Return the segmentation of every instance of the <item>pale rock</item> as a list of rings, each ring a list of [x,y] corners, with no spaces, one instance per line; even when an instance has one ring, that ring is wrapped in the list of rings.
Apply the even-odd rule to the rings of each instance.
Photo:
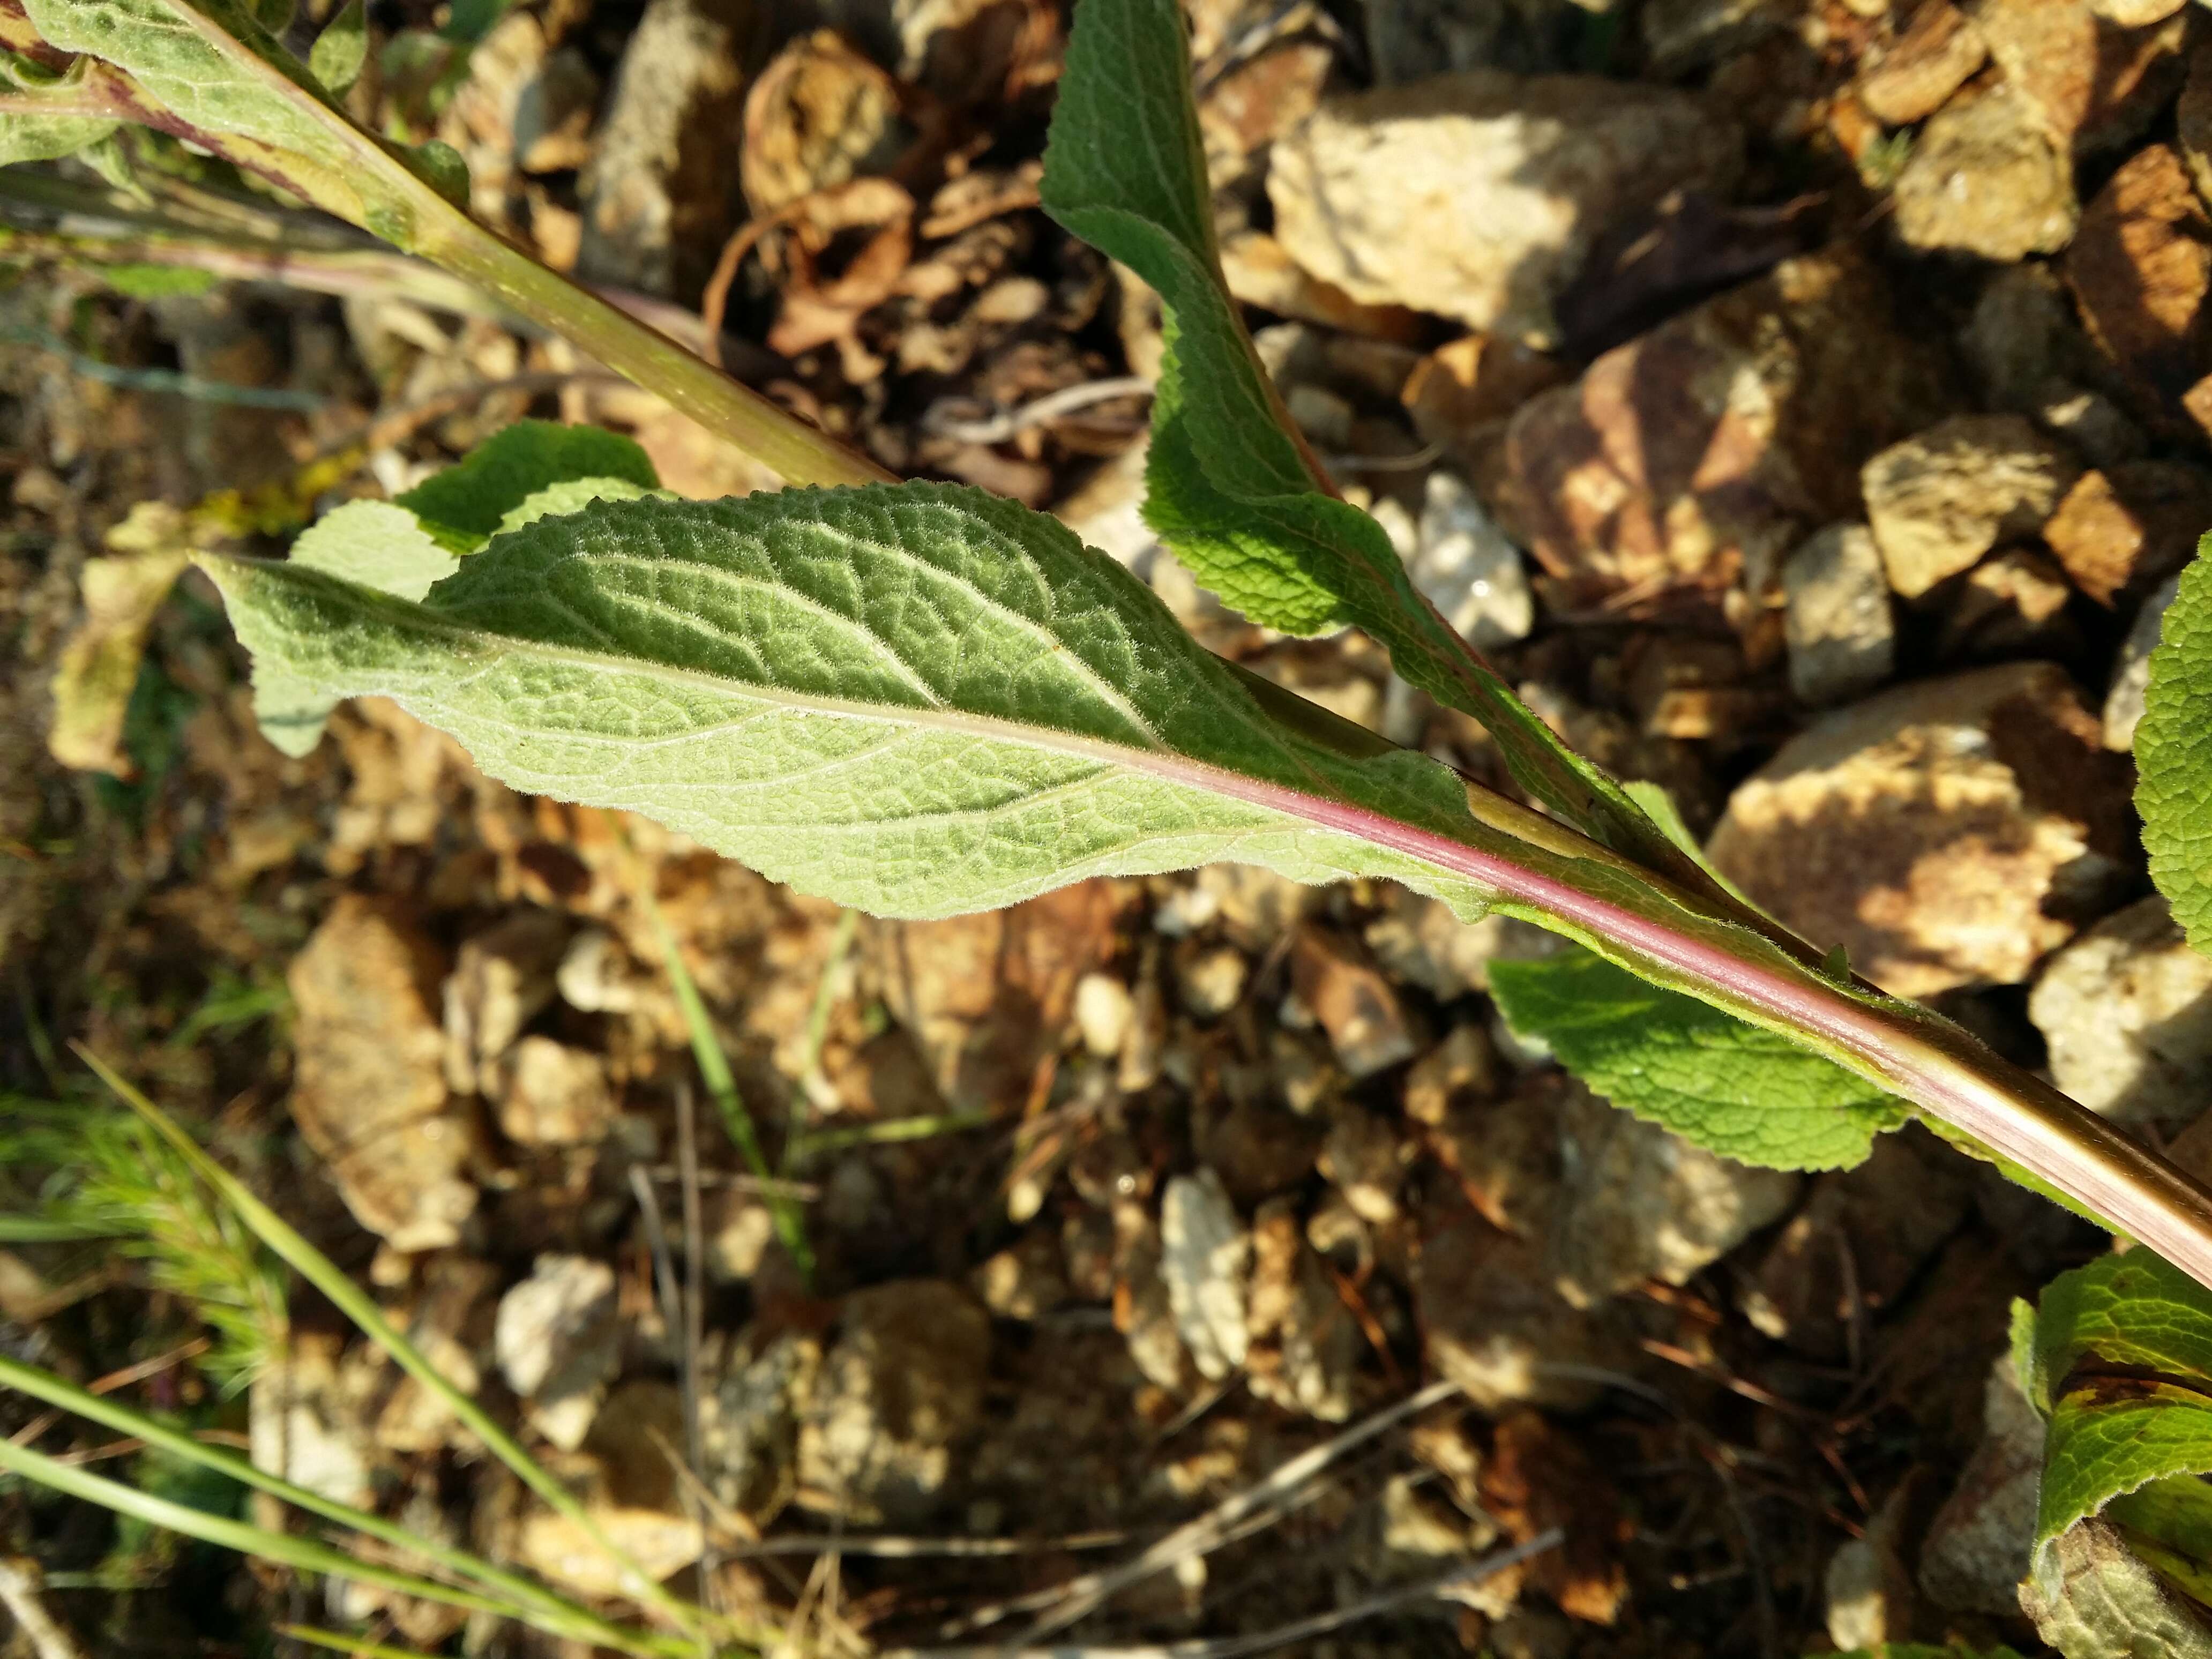
[[[1073,1012],[1078,1030],[1087,1052],[1100,1059],[1110,1058],[1120,1054],[1136,1018],[1135,1000],[1127,985],[1116,977],[1094,971],[1081,977],[1074,989]]]
[[[612,933],[594,927],[580,932],[561,956],[555,980],[562,1000],[582,1012],[625,1014],[655,1007],[666,998],[656,976],[639,966]]]
[[[728,1190],[709,1201],[705,1230],[705,1264],[711,1277],[719,1284],[741,1283],[750,1279],[759,1270],[775,1237],[774,1213],[767,1204],[753,1194]]]
[[[755,1325],[728,1339],[720,1332],[708,1333],[700,1361],[702,1476],[719,1500],[744,1514],[757,1525],[765,1525],[790,1501],[797,1491],[799,1423],[812,1406],[823,1357],[819,1340],[810,1334],[789,1331],[766,1335]]]
[[[1930,0],[1912,12],[1905,31],[1893,42],[1868,52],[1855,84],[1859,102],[1878,120],[1892,127],[1914,125],[1934,114],[1978,69],[1989,56],[1987,45],[1970,18],[1948,0]]]
[[[1146,1204],[1127,1197],[1112,1204],[1113,1247],[1110,1294],[1116,1328],[1123,1334],[1131,1359],[1146,1379],[1163,1389],[1180,1393],[1192,1386],[1195,1376],[1164,1275],[1162,1231]]]
[[[628,1599],[627,1573],[607,1553],[609,1542],[657,1583],[697,1561],[706,1543],[702,1523],[695,1518],[656,1509],[611,1505],[587,1506],[592,1528],[544,1508],[531,1510],[520,1522],[514,1545],[515,1559],[531,1571],[576,1593],[598,1599]]]
[[[1879,686],[1893,672],[1896,647],[1895,627],[1885,568],[1871,532],[1864,524],[1838,524],[1819,532],[1789,557],[1783,572],[1790,688],[1801,701],[1816,706],[1847,702]]]
[[[1586,76],[1522,76],[1478,70],[1330,100],[1273,147],[1267,185],[1279,241],[1308,271],[1370,304],[1395,303],[1457,318],[1469,325],[1542,343],[1557,334],[1552,307],[1595,242],[1670,190],[1686,186],[1724,193],[1741,171],[1741,137],[1695,97],[1670,90]]]
[[[2080,465],[2023,416],[1956,416],[1881,452],[1866,463],[1862,479],[1869,521],[1894,591],[1912,599],[1977,562],[2002,539],[2037,535],[2080,474]]]
[[[1826,947],[1845,945],[1852,966],[1896,995],[1921,998],[1966,985],[2019,983],[2075,930],[2067,916],[2094,913],[2122,872],[2128,810],[2124,766],[2102,750],[2100,730],[2064,672],[2045,663],[2014,663],[1894,689],[1820,720],[1736,789],[1706,848],[1717,869],[1799,934]]]
[[[1560,947],[1558,935],[1493,913],[1468,924],[1440,901],[1425,897],[1402,887],[1392,887],[1386,896],[1389,908],[1364,929],[1364,940],[1382,966],[1395,977],[1419,986],[1443,1002],[1487,988],[1489,963],[1496,960],[1537,957]]]
[[[1251,1243],[1220,1181],[1210,1168],[1170,1179],[1163,1194],[1160,1222],[1160,1272],[1182,1342],[1202,1375],[1215,1381],[1224,1377],[1244,1361],[1249,1340],[1247,1288]]]
[[[2011,1615],[2020,1607],[2019,1587],[2028,1570],[2045,1448],[2044,1422],[2022,1392],[2011,1356],[2006,1352],[1995,1360],[1985,1387],[1983,1437],[1961,1474],[1957,1486],[1930,1522],[1922,1551],[1919,1584],[1930,1601],[1949,1612]]]
[[[377,1378],[373,1369],[342,1354],[342,1343],[333,1336],[296,1331],[253,1382],[249,1397],[248,1430],[253,1466],[338,1503],[360,1506],[370,1501],[375,1454],[365,1419]]]
[[[529,1419],[541,1434],[565,1451],[580,1447],[621,1359],[615,1276],[606,1263],[582,1256],[547,1255],[538,1257],[532,1276],[509,1290],[499,1303],[494,1329],[494,1356],[508,1386],[526,1403]]]
[[[2150,655],[2158,645],[2165,613],[2177,595],[2180,577],[2175,576],[2159,586],[2140,610],[2119,653],[2102,712],[2102,732],[2105,746],[2115,751],[2131,751],[2136,728],[2143,716],[2149,678]]]
[[[1456,631],[1479,648],[1486,650],[1525,638],[1534,625],[1534,596],[1517,549],[1478,501],[1462,477],[1441,469],[1428,475],[1413,555],[1405,562],[1415,584]]]
[[[650,0],[626,46],[597,137],[596,152],[580,180],[584,222],[577,268],[580,278],[663,295],[689,294],[703,282],[743,204],[738,184],[744,131],[744,62],[752,13],[744,0]]]
[[[1291,981],[1297,996],[1327,1032],[1338,1061],[1356,1082],[1412,1058],[1422,1047],[1420,1036],[1396,991],[1352,940],[1316,927],[1304,927],[1297,933],[1290,954]]]
[[[2091,1109],[2124,1123],[2193,1118],[2212,1096],[2212,959],[2191,948],[2163,897],[2153,895],[2095,925],[2053,957],[2043,971],[2029,1000],[2028,1015],[2047,1039],[2051,1079],[2061,1090]]]
[[[1960,252],[1996,261],[2012,261],[2064,247],[2081,216],[2069,157],[2051,141],[2030,104],[2008,82],[2000,81],[1951,100],[1925,125],[1893,187],[1894,222],[1899,237],[1907,246],[1919,251]]]
[[[1325,1421],[1343,1422],[1352,1414],[1353,1377],[1364,1340],[1317,1255],[1302,1235],[1294,1200],[1276,1198],[1261,1206],[1253,1225],[1253,1267],[1249,1297],[1247,1375],[1255,1396]]]
[[[2088,0],[2089,9],[2099,16],[2122,27],[2142,27],[2160,22],[2182,10],[2189,0]]]
[[[1888,1644],[1906,1642],[1917,1626],[1920,1599],[1906,1562],[1912,1481],[1908,1477],[1878,1509],[1863,1535],[1838,1546],[1823,1577],[1827,1633],[1841,1651],[1878,1650]]]
[[[1643,1121],[1578,1088],[1569,1090],[1560,1126],[1569,1152],[1563,1163],[1565,1178],[1548,1247],[1555,1285],[1569,1303],[1584,1309],[1650,1279],[1679,1285],[1790,1208],[1803,1179],[1794,1172],[1753,1168],[1706,1152],[1653,1124]]]
[[[456,1092],[498,1093],[495,1066],[529,1022],[554,1000],[556,967],[568,944],[568,923],[554,912],[526,908],[514,912],[488,931],[465,941],[444,987],[445,1066],[448,1085]]]
[[[1241,951],[1224,944],[1176,956],[1177,981],[1182,1005],[1194,1017],[1204,1020],[1218,1018],[1236,1006],[1243,998],[1249,976],[1249,966]]]
[[[910,1526],[927,1522],[954,1478],[957,1454],[982,1425],[991,1340],[989,1316],[964,1290],[940,1281],[915,1279],[877,1285],[847,1297],[837,1338],[824,1357],[814,1401],[800,1425],[798,1449],[799,1503],[868,1525]]]
[[[1553,580],[1547,602],[1595,606],[1627,591],[1644,600],[1672,588],[1717,596],[1738,586],[1764,595],[1788,551],[1820,525],[1860,516],[1860,469],[1869,457],[1928,422],[1940,405],[1927,352],[1898,331],[1886,282],[1860,252],[1844,245],[1783,262],[1759,278],[1704,302],[1597,358],[1576,383],[1536,394],[1514,413],[1484,498],[1516,543],[1528,549]]]
[[[521,1038],[495,1067],[499,1123],[503,1133],[520,1146],[579,1146],[598,1141],[613,1124],[619,1107],[602,1058],[588,1051],[570,1048],[547,1037],[533,1035]]]
[[[295,1061],[290,1107],[304,1139],[326,1165],[356,1219],[399,1250],[421,1252],[459,1243],[461,1224],[476,1209],[477,1189],[465,1176],[472,1138],[467,1121],[450,1109],[443,1064],[446,1041],[433,1010],[441,974],[435,948],[397,907],[349,893],[341,897],[287,971],[295,1011]]]

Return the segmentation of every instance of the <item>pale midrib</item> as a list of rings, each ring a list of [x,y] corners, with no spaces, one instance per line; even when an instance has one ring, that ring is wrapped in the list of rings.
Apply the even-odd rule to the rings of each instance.
[[[1856,1060],[1854,1069],[1967,1133],[2212,1286],[2212,1193],[2054,1089],[1994,1056],[1949,1051],[1906,1019],[1819,984],[1752,961],[1480,848],[1352,803],[1254,778],[1177,753],[1148,750],[974,712],[863,703],[723,679],[710,674],[501,635],[489,635],[505,647],[583,668],[639,674],[725,696],[747,697],[825,717],[910,724],[1100,761],[1171,784],[1243,801],[1468,879],[1491,896],[1553,918],[1719,994],[1717,1004],[1770,1030],[1808,1032]],[[483,647],[488,635],[416,613],[404,619],[410,627]]]

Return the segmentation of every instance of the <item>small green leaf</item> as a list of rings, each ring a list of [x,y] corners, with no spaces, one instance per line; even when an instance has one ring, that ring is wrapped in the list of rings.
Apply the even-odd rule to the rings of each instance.
[[[597,501],[622,501],[651,496],[666,501],[678,499],[672,492],[644,487],[625,477],[584,477],[558,482],[532,492],[518,505],[502,515],[497,533],[507,533],[544,518],[557,517],[578,512]]]
[[[22,109],[0,118],[0,165],[58,159],[75,155],[109,136],[120,124],[114,118],[82,112],[87,102],[86,81],[91,65],[81,59],[62,72],[49,71],[29,59],[0,49],[0,90],[35,105],[51,106],[53,113]]]
[[[339,11],[322,29],[309,52],[308,67],[312,75],[332,96],[343,96],[354,84],[364,66],[368,42],[365,0],[348,0]]]
[[[456,207],[467,210],[470,199],[470,176],[466,161],[453,145],[433,138],[404,151],[402,158],[410,170]]]
[[[2102,1258],[2055,1279],[2041,1296],[2022,1372],[2028,1396],[2051,1423],[2037,1525],[2038,1571],[2044,1571],[2051,1541],[2122,1497],[2169,1476],[2212,1472],[2212,1293],[2162,1258],[2141,1249]]]
[[[642,491],[657,490],[659,481],[646,453],[634,441],[599,428],[529,420],[503,428],[459,463],[435,474],[396,500],[416,516],[437,544],[456,552],[471,552],[501,530],[505,520],[536,493],[585,478],[626,483]]]
[[[149,299],[205,294],[215,286],[217,279],[211,272],[189,266],[148,263],[129,262],[100,265],[96,273],[118,293],[134,299]]]
[[[1851,1166],[1865,1159],[1875,1135],[1899,1125],[1910,1113],[1905,1104],[1818,1054],[1683,994],[1652,986],[1585,950],[1571,947],[1547,958],[1492,963],[1491,992],[1514,1030],[1543,1040],[1568,1069],[1613,1103],[1715,1153],[1768,1168],[1813,1170]]]
[[[1410,684],[1485,724],[1523,789],[1597,841],[1698,892],[1716,891],[1701,870],[1655,829],[1615,782],[1562,744],[1421,595],[1379,523],[1324,490],[1255,354],[1219,273],[1211,203],[1181,13],[1175,0],[1079,0],[1047,152],[1042,192],[1046,210],[1071,231],[1131,267],[1163,296],[1167,346],[1153,407],[1145,519],[1201,581],[1256,623],[1303,635],[1351,623],[1388,645],[1396,672]]]
[[[2197,558],[2185,571],[2161,624],[2160,642],[2151,656],[2145,713],[2134,737],[2139,780],[2135,799],[2144,823],[2144,842],[2150,856],[2150,874],[2196,949],[2212,954],[2212,535],[2200,541]]]

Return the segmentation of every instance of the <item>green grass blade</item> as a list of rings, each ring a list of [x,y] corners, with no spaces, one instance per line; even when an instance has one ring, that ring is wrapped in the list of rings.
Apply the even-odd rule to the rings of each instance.
[[[511,1615],[559,1634],[586,1633],[596,1644],[631,1652],[687,1651],[641,1638],[532,1582],[464,1552],[262,1470],[246,1459],[210,1445],[120,1402],[90,1392],[61,1376],[0,1356],[0,1384],[126,1435],[324,1518],[428,1560],[451,1574],[508,1597],[514,1605]]]
[[[503,1601],[352,1558],[326,1546],[206,1512],[94,1474],[11,1442],[0,1439],[0,1471],[15,1474],[47,1488],[173,1532],[301,1571],[374,1585],[421,1599],[496,1616],[521,1619],[528,1615]]]
[[[776,1232],[806,1284],[812,1284],[814,1259],[796,1201],[775,1186],[777,1172],[769,1164],[752,1120],[738,1092],[728,1059],[672,933],[649,894],[646,895],[648,913],[661,945],[667,971],[685,1021],[702,1079],[732,1139],[756,1176],[769,1185],[767,1200]]]
[[[629,1555],[616,1545],[574,1496],[540,1465],[472,1399],[454,1387],[343,1272],[256,1197],[148,1098],[80,1042],[70,1048],[110,1089],[166,1139],[267,1246],[325,1296],[362,1331],[445,1404],[487,1448],[550,1507],[575,1524],[623,1573],[625,1594],[667,1618],[680,1629],[695,1635],[701,1631],[704,1611],[685,1603],[649,1577]]]

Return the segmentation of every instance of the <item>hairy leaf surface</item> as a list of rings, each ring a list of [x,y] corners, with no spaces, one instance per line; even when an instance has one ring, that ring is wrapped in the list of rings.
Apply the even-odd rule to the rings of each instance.
[[[1567,1068],[1615,1104],[1717,1153],[1770,1168],[1817,1170],[1854,1165],[1868,1156],[1874,1135],[1899,1126],[1910,1114],[1908,1106],[1826,1059],[1685,995],[1651,985],[1585,950],[1573,947],[1549,958],[1492,963],[1490,989],[1515,1031],[1542,1039]]]
[[[2154,1588],[2160,1578],[2197,1598],[2212,1593],[2212,1486],[2201,1477],[2212,1470],[2212,1291],[2148,1250],[2103,1257],[2052,1281],[2033,1311],[2015,1304],[2014,1349],[2024,1389],[2049,1425],[2035,1533],[2030,1610],[2045,1626],[2094,1613],[2111,1600],[2097,1582],[2141,1583],[2133,1596],[2163,1629],[2171,1610]],[[2185,1620],[2175,1628],[2203,1638],[2203,1628]],[[2082,1562],[2104,1564],[2083,1582]]]
[[[2201,541],[2197,558],[2182,576],[2176,596],[2164,615],[2160,644],[2152,654],[2144,715],[2134,736],[2139,779],[2135,801],[2142,817],[2152,877],[2196,949],[2212,953],[2212,535]]]
[[[1168,345],[1153,408],[1146,520],[1204,583],[1256,622],[1297,635],[1353,623],[1387,644],[1398,672],[1413,684],[1485,723],[1522,787],[1586,834],[1699,891],[1706,880],[1647,820],[1616,783],[1560,743],[1415,588],[1382,528],[1368,514],[1325,492],[1287,422],[1219,275],[1211,205],[1180,11],[1173,0],[1079,0],[1046,160],[1043,196],[1047,210],[1068,229],[1132,267],[1163,296]]]
[[[630,438],[593,426],[526,419],[504,428],[464,458],[395,499],[421,521],[434,541],[454,552],[471,552],[503,529],[532,517],[571,510],[596,497],[617,498],[624,483],[638,493],[657,489],[660,482],[645,450]],[[561,486],[573,487],[523,512],[532,497]]]

